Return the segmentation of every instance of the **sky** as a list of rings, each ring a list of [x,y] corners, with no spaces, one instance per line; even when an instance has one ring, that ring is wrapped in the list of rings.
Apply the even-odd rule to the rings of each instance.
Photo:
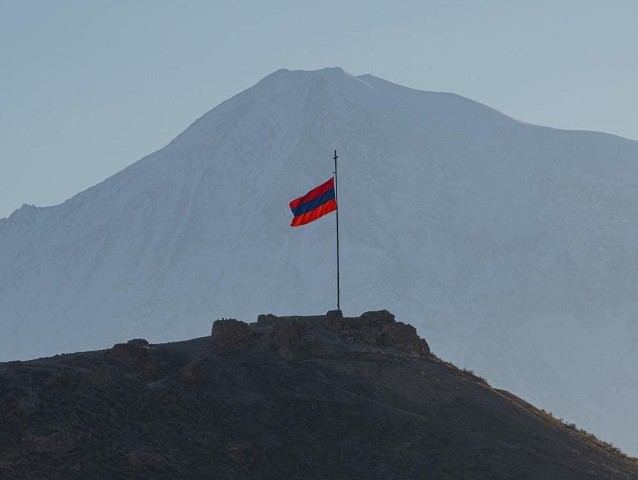
[[[99,182],[146,155],[161,148],[202,114],[280,68],[312,70],[336,65],[355,75],[369,73],[415,89],[455,92],[524,121],[558,128],[598,130],[638,140],[638,28],[638,2],[606,0],[408,1],[244,1],[84,0],[0,0],[0,219],[24,204],[54,205]]]

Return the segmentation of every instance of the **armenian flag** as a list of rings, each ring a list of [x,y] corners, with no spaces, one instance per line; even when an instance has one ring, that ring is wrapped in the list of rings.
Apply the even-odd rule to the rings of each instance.
[[[291,201],[290,207],[294,216],[291,225],[293,227],[301,226],[314,221],[323,216],[337,209],[334,181],[334,176],[327,181],[313,189],[304,195]]]

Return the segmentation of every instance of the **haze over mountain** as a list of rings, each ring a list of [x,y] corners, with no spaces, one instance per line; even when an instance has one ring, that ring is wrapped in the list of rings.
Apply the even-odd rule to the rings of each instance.
[[[342,306],[347,314],[386,307],[417,327],[440,357],[476,371],[498,387],[504,387],[634,453],[638,453],[638,350],[638,256],[635,245],[638,229],[638,143],[603,133],[558,130],[521,123],[485,106],[453,94],[415,91],[369,75],[354,77],[337,68],[311,72],[279,70],[206,114],[164,148],[59,206],[43,208],[25,206],[0,223],[0,361],[106,346],[139,335],[157,342],[203,335],[214,318],[231,315],[250,320],[263,311],[317,313],[334,307],[334,220],[331,216],[303,228],[291,229],[288,201],[329,178],[332,172],[332,150],[339,150]]]

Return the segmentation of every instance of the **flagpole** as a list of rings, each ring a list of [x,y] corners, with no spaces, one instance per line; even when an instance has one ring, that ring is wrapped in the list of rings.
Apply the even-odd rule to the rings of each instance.
[[[335,201],[337,205],[336,214],[336,248],[337,270],[337,311],[341,312],[340,305],[340,284],[339,269],[340,265],[339,256],[339,206],[338,202],[337,167],[337,152],[335,149],[334,154],[335,169],[334,172],[335,194]]]

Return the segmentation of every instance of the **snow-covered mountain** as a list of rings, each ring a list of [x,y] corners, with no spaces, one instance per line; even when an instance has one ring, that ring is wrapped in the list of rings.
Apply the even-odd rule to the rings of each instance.
[[[280,70],[206,114],[164,148],[57,207],[24,207],[0,222],[0,361],[110,346],[115,342],[141,336],[155,342],[206,335],[214,318],[231,316],[253,321],[258,313],[295,314],[321,313],[335,307],[335,247],[333,215],[302,228],[290,229],[289,201],[331,177],[333,149],[339,152],[342,307],[348,315],[387,307],[400,319],[416,325],[438,355],[474,370],[497,386],[506,388],[628,450],[638,454],[638,246],[638,143],[603,133],[558,130],[522,123],[458,95],[411,90],[369,75],[354,77],[337,68],[310,72]]]

